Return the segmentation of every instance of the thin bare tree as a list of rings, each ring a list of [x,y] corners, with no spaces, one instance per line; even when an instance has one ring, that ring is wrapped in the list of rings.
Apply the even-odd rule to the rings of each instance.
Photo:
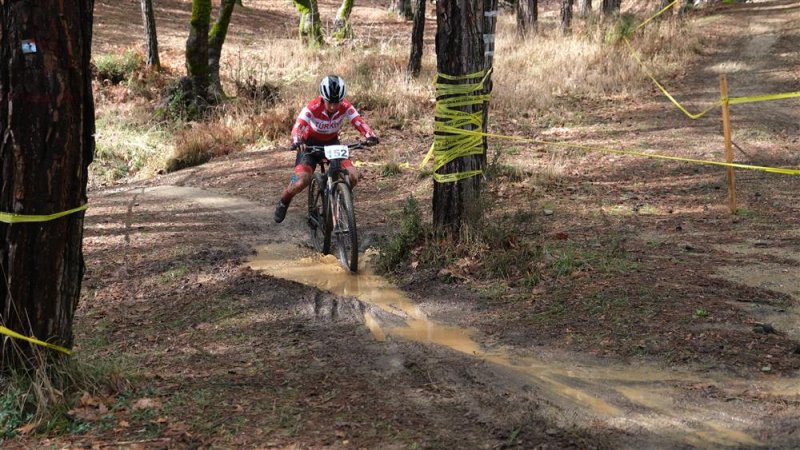
[[[157,32],[152,0],[141,0],[141,6],[145,33],[146,49],[146,58],[145,62],[147,66],[157,71],[161,70],[160,60],[158,48]]]
[[[389,11],[407,20],[412,18],[412,13],[410,0],[392,0],[389,7]]]
[[[411,49],[407,72],[412,76],[417,77],[421,69],[421,63],[423,54],[424,40],[424,31],[426,7],[426,0],[416,0],[416,7],[414,13],[414,18],[412,30]]]
[[[538,0],[518,0],[516,7],[517,29],[518,35],[525,37],[533,34],[536,32],[538,23]]]
[[[566,34],[570,33],[573,13],[573,0],[561,0],[561,6],[560,10],[561,20],[560,24],[562,33]]]

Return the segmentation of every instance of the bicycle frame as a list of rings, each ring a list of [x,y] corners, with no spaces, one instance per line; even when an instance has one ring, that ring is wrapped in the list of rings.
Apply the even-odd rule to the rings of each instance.
[[[363,145],[359,143],[346,146],[327,146],[328,152],[326,158],[319,162],[320,169],[319,173],[315,174],[309,189],[309,209],[308,222],[311,230],[315,248],[325,254],[331,253],[331,241],[334,236],[339,258],[344,267],[352,272],[356,272],[358,263],[358,243],[355,216],[352,199],[349,171],[341,166],[342,162],[349,158],[349,149],[358,148]],[[311,152],[322,152],[326,147],[310,147]]]

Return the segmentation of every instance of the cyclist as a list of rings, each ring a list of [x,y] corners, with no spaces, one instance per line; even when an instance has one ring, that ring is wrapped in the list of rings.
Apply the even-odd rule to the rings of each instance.
[[[345,81],[337,75],[329,75],[322,79],[319,89],[320,96],[310,102],[301,111],[293,127],[291,137],[292,141],[291,148],[297,151],[294,172],[287,187],[283,192],[274,213],[274,220],[279,223],[283,221],[292,198],[308,186],[315,168],[325,156],[317,153],[306,153],[306,147],[339,144],[339,132],[346,118],[366,139],[366,145],[374,145],[379,143],[378,137],[362,118],[358,112],[345,97],[347,92]],[[342,167],[348,169],[351,186],[355,186],[358,180],[357,171],[350,160],[342,161]]]

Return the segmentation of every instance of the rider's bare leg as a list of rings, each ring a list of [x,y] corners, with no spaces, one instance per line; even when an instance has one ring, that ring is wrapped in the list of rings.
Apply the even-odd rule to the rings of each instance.
[[[288,206],[294,196],[295,196],[305,189],[310,184],[312,171],[306,170],[305,166],[299,166],[295,168],[295,173],[293,174],[287,187],[281,195],[281,201]]]

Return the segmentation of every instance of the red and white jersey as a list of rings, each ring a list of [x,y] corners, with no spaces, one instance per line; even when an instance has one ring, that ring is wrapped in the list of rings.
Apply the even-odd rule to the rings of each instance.
[[[358,131],[365,137],[372,137],[376,136],[372,129],[366,124],[358,112],[347,99],[343,99],[339,106],[338,110],[331,115],[326,111],[325,104],[320,96],[310,102],[299,114],[292,130],[292,142],[309,141],[320,144],[324,144],[336,140],[338,136],[345,119],[349,120]]]

